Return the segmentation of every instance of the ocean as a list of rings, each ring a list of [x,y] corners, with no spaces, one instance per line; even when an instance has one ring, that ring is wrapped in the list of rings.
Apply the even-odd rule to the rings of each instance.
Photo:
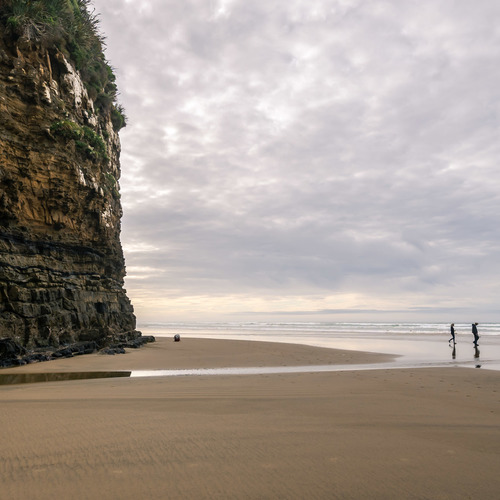
[[[160,322],[156,323],[145,323],[137,327],[143,331],[155,331],[159,334],[179,333],[220,335],[224,338],[234,336],[235,339],[244,336],[252,336],[265,338],[277,335],[293,338],[297,335],[301,338],[305,336],[312,338],[317,336],[322,338],[334,335],[365,335],[369,336],[384,335],[405,335],[409,336],[422,335],[445,335],[449,333],[450,325],[442,323],[377,323],[363,322],[353,323],[331,322],[183,322]],[[500,323],[485,323],[478,325],[481,335],[488,336],[500,336]],[[455,323],[455,329],[458,334],[471,333],[471,324],[465,324]]]
[[[331,322],[157,322],[139,324],[138,328],[143,334],[164,337],[179,335],[183,338],[204,338],[280,342],[330,348],[364,351],[392,354],[398,357],[389,367],[420,366],[441,366],[454,365],[500,369],[500,323],[486,323],[477,325],[480,337],[479,348],[475,349],[472,344],[471,324],[456,323],[455,328],[457,344],[448,344],[450,336],[450,325],[442,323],[375,323],[363,322],[353,323]]]

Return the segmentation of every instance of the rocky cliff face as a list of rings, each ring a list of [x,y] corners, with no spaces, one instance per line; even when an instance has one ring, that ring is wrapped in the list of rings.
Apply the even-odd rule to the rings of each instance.
[[[10,337],[25,346],[30,347],[84,340],[100,340],[112,335],[126,333],[136,336],[133,309],[123,287],[124,262],[120,241],[120,218],[122,214],[118,188],[120,143],[109,112],[99,111],[88,94],[77,71],[60,51],[27,41],[12,41],[0,28],[0,337]]]

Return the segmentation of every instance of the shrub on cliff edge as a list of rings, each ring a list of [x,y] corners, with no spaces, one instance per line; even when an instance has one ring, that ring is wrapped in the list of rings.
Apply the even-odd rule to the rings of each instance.
[[[114,72],[105,59],[103,51],[104,39],[99,32],[98,26],[99,22],[97,14],[89,9],[90,0],[1,0],[0,5],[0,20],[12,37],[24,38],[29,41],[46,46],[54,45],[69,58],[80,73],[91,99],[95,101],[97,109],[111,114],[115,131],[126,126],[126,118],[121,109],[116,103],[117,91]],[[122,119],[116,120],[118,114]]]

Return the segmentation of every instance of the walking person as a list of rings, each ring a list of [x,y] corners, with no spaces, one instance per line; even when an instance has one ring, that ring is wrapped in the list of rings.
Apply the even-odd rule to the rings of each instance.
[[[456,342],[455,339],[455,335],[454,324],[453,322],[450,327],[451,339],[450,337],[449,344],[453,339],[453,344],[457,343]]]
[[[474,337],[473,345],[476,347],[477,347],[479,338],[477,327],[478,323],[477,322],[472,324],[472,333]]]

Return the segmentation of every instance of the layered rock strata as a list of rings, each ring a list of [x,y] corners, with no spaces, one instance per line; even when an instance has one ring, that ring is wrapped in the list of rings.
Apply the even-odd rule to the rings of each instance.
[[[120,239],[120,219],[122,214],[118,184],[120,144],[109,111],[98,110],[72,64],[60,51],[30,42],[12,41],[0,28],[0,337],[10,338],[27,347],[93,340],[99,341],[122,334],[137,337],[135,316],[123,285],[125,269]]]

